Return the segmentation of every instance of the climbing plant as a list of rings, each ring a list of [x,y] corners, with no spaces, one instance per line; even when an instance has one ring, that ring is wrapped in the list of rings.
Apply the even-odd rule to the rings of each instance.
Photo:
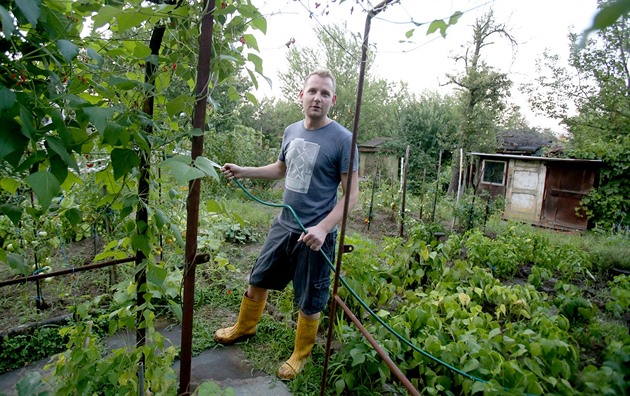
[[[211,79],[208,85],[210,108],[212,112],[213,95],[220,85],[230,100],[256,100],[250,93],[239,91],[236,82],[243,71],[256,87],[262,72],[262,62],[252,30],[266,31],[266,22],[251,1],[218,1],[215,9],[204,10],[200,2],[118,2],[100,1],[88,2],[37,0],[0,1],[2,31],[0,38],[0,155],[3,170],[0,176],[1,212],[18,229],[25,224],[33,224],[31,232],[38,232],[50,217],[62,218],[76,225],[84,220],[83,209],[77,205],[59,205],[66,194],[77,188],[84,188],[87,175],[98,194],[93,206],[116,211],[120,217],[119,226],[126,236],[110,244],[100,258],[140,252],[146,258],[136,270],[147,272],[147,284],[141,287],[129,279],[118,285],[112,311],[101,317],[95,313],[101,300],[88,301],[74,307],[76,324],[64,332],[73,348],[56,361],[57,394],[92,391],[109,388],[138,392],[135,363],[145,363],[145,386],[157,393],[167,391],[173,384],[170,363],[176,354],[171,348],[158,353],[163,346],[163,338],[153,330],[156,301],[166,299],[176,315],[181,311],[178,307],[177,276],[168,275],[174,270],[155,260],[159,229],[178,234],[178,229],[154,200],[143,201],[138,190],[141,163],[149,163],[149,178],[159,182],[156,164],[162,163],[178,183],[216,174],[206,161],[193,162],[184,153],[164,161],[179,146],[185,146],[190,137],[204,133],[191,127],[190,110],[195,100],[192,90],[195,84],[199,20],[204,13],[212,12],[215,20]],[[94,324],[104,320],[111,331],[121,328],[146,328],[147,347],[116,351],[106,359],[101,358],[93,329]],[[23,275],[29,274],[30,265],[25,263],[25,249],[4,240],[0,249],[0,261]],[[148,209],[149,221],[138,221],[129,214]],[[91,159],[95,152],[104,155],[103,163],[96,169]],[[137,294],[143,294],[143,304],[137,304]],[[97,379],[103,372],[109,373],[107,378]],[[155,106],[147,106],[150,97]]]

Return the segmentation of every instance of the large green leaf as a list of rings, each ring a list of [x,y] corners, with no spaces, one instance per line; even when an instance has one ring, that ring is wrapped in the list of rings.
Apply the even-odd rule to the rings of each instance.
[[[72,168],[78,172],[79,172],[78,166],[73,156],[69,154],[66,148],[63,143],[60,139],[53,136],[47,136],[45,139],[47,148],[55,153],[60,156],[67,166]]]
[[[604,29],[609,26],[616,22],[621,16],[630,12],[630,1],[626,0],[618,0],[608,4],[601,9],[595,16],[593,20],[592,28],[597,29]]]
[[[30,266],[24,262],[24,259],[20,255],[13,253],[7,253],[7,264],[17,272],[25,276],[29,275],[31,272]]]
[[[162,286],[168,274],[167,270],[164,268],[154,264],[147,264],[147,280],[151,283],[158,286]]]
[[[190,165],[191,162],[191,158],[186,156],[175,156],[162,162],[159,166],[169,170],[179,185],[180,184],[185,184],[191,180],[201,178],[205,176],[204,172]]]
[[[129,149],[115,148],[111,153],[112,166],[113,166],[114,177],[116,180],[120,178],[128,173],[135,167],[140,166],[140,158],[134,150]]]
[[[21,105],[19,106],[20,112],[20,119],[22,122],[21,130],[23,135],[27,137],[32,140],[36,140],[35,137],[36,131],[35,124],[35,120],[31,112],[27,107]]]
[[[56,177],[60,184],[60,185],[64,183],[68,175],[68,167],[61,157],[55,154],[49,158],[50,166],[50,172]]]
[[[17,205],[9,204],[3,204],[1,205],[0,206],[0,211],[8,217],[13,223],[16,227],[18,226],[23,212],[21,207]]]
[[[93,106],[94,107],[86,107],[82,109],[88,117],[90,121],[101,134],[105,131],[109,118],[114,114],[115,110],[111,108],[105,108]]]
[[[66,210],[64,214],[66,218],[72,225],[76,225],[82,222],[82,212],[80,209],[76,208],[71,208],[67,210]]]
[[[134,250],[141,251],[145,256],[149,256],[151,253],[151,247],[150,238],[145,234],[137,234],[132,237],[131,245]]]
[[[15,2],[18,7],[30,24],[34,29],[36,27],[38,18],[41,14],[41,0],[16,0]]]
[[[1,87],[0,90],[0,110],[8,109],[10,108],[15,104],[16,100],[16,94],[12,91],[5,87]]]
[[[0,180],[0,187],[11,194],[13,194],[18,190],[16,189],[20,186],[20,182],[14,179],[10,178],[3,178],[1,179]]]
[[[39,171],[27,176],[26,181],[36,195],[41,206],[45,210],[50,206],[53,197],[59,193],[60,189],[60,184],[56,177],[50,171]]]
[[[78,55],[79,51],[79,47],[70,41],[61,39],[63,40],[57,40],[56,44],[63,57],[69,62],[73,60]]]
[[[194,163],[197,168],[203,171],[205,175],[213,178],[218,181],[219,177],[215,169],[216,168],[220,168],[220,166],[214,162],[202,156],[197,156]]]
[[[2,30],[5,35],[5,37],[11,37],[12,33],[13,33],[14,27],[13,19],[9,13],[4,7],[0,5],[0,21],[2,25]]]
[[[163,226],[171,223],[171,219],[160,209],[159,208],[155,208],[154,216],[158,229],[161,229]]]
[[[143,13],[139,12],[136,10],[129,10],[117,15],[116,17],[118,30],[119,33],[122,33],[131,28],[139,26],[143,22],[150,18],[152,16],[149,12]]]
[[[429,26],[426,34],[429,35],[439,30],[441,35],[445,38],[446,34],[447,24],[442,20],[434,20]]]
[[[93,20],[94,28],[99,28],[106,24],[111,22],[112,19],[122,12],[120,8],[118,8],[108,5],[107,5],[99,10],[98,14],[94,16]]]
[[[261,17],[256,17],[258,18],[253,18],[250,23],[252,27],[259,30],[264,34],[266,34],[267,28],[267,22],[265,18]]]
[[[96,64],[99,69],[102,68],[104,62],[104,58],[95,50],[91,48],[87,48],[87,54],[89,58],[96,62]]]
[[[20,132],[19,126],[12,121],[10,121],[9,125],[3,125],[0,128],[0,159],[6,159],[6,157],[14,153],[18,155],[17,161],[19,164],[19,160],[29,140]],[[11,161],[12,165],[17,166],[17,162]]]
[[[109,81],[110,85],[114,86],[119,89],[125,90],[129,90],[135,88],[139,83],[138,81],[118,76],[110,76]]]
[[[179,95],[179,96],[167,102],[166,105],[167,112],[170,117],[172,117],[179,114],[186,109],[186,107],[190,108],[192,104],[190,95]]]

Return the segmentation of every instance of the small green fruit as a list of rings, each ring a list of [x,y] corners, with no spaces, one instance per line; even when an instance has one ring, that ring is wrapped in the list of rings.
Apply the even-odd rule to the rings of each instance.
[[[6,248],[7,250],[12,252],[16,250],[15,249],[12,243],[9,243]]]
[[[48,235],[46,231],[40,231],[38,234],[39,237],[44,238],[48,236],[46,235]]]

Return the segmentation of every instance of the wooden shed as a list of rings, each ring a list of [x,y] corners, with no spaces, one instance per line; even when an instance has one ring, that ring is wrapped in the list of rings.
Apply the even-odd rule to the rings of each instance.
[[[468,184],[477,185],[477,193],[484,190],[489,192],[492,197],[503,196],[506,201],[504,217],[550,228],[569,230],[583,230],[588,228],[588,219],[579,208],[580,202],[592,188],[596,187],[599,179],[599,171],[602,161],[500,154],[471,153],[471,170]]]
[[[398,158],[392,151],[385,148],[386,143],[392,140],[392,138],[380,137],[382,138],[376,138],[358,145],[358,149],[360,154],[359,178],[366,178],[371,175],[377,175],[380,171],[380,177],[388,179],[392,183],[397,183],[398,179],[399,165]]]

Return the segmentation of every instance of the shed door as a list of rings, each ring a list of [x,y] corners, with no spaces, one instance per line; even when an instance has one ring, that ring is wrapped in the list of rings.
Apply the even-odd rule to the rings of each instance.
[[[520,220],[535,224],[539,223],[543,198],[545,173],[546,169],[541,161],[528,161],[514,160],[509,168],[506,195],[506,211],[505,216],[509,219]]]
[[[548,170],[545,188],[542,221],[543,225],[558,228],[581,229],[586,229],[589,221],[583,212],[578,210],[580,202],[588,192],[594,185],[597,171],[596,170],[569,164],[548,164]]]

